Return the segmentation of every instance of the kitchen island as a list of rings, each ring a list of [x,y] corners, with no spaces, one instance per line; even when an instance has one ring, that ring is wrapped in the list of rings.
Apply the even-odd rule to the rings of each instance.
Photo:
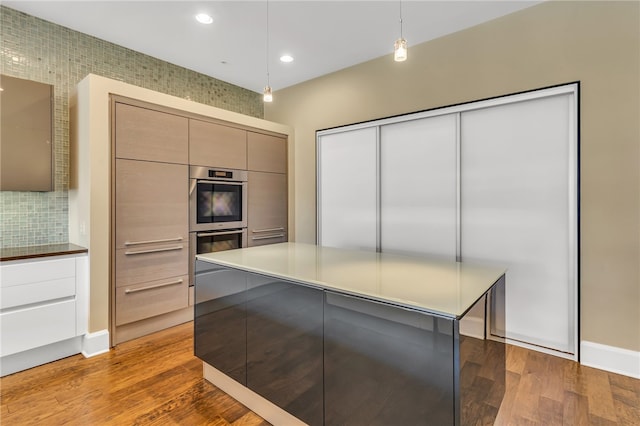
[[[284,243],[273,245],[198,255],[196,263],[195,306],[195,354],[204,361],[204,377],[274,424],[345,425],[382,425],[411,424],[456,425],[480,422],[493,423],[504,395],[505,357],[504,343],[461,336],[460,321],[476,303],[504,303],[505,270],[501,268],[373,252],[338,249],[298,243]]]

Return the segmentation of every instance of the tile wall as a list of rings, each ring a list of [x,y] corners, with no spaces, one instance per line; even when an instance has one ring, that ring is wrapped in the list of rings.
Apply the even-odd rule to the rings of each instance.
[[[261,95],[251,91],[69,29],[0,5],[0,73],[54,85],[55,106],[54,119],[55,184],[53,192],[24,192],[0,191],[0,248],[62,243],[68,242],[69,133],[69,95],[72,90],[87,74],[92,73],[149,89],[260,118],[264,117]]]

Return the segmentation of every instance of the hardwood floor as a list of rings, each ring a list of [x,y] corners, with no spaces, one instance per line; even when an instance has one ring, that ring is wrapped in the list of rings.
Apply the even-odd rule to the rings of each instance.
[[[240,426],[269,425],[265,421],[203,379],[201,361],[193,356],[193,323],[188,323],[155,334],[121,344],[106,354],[87,359],[78,355],[8,376],[0,379],[0,424],[5,425],[178,425],[229,425]],[[497,425],[640,425],[640,380],[630,378],[579,365],[570,361],[509,345],[507,349],[506,395],[498,413]]]

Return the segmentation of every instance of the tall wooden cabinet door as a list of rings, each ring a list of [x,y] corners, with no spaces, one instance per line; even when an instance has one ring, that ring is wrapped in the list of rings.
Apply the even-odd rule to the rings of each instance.
[[[189,119],[189,164],[194,165],[246,170],[247,168],[247,131],[241,129],[193,119]]]
[[[116,249],[136,246],[149,241],[170,243],[181,242],[186,244],[188,240],[188,166],[184,165],[121,159],[116,159],[115,212]]]
[[[317,181],[318,191],[318,245],[359,249],[377,250],[377,128],[366,128],[338,133],[321,134],[318,138],[317,145],[318,171]]]
[[[381,248],[383,252],[401,252],[426,254],[449,260],[455,261],[457,252],[457,116],[453,114],[421,119],[382,126],[380,147],[381,205],[380,217],[381,227]]]
[[[123,158],[183,164],[188,164],[188,118],[123,103],[116,102],[115,107],[115,158]]]
[[[287,175],[279,173],[256,172],[250,171],[248,175],[248,246],[256,246],[287,241],[288,224],[287,220],[288,200]]]
[[[287,142],[286,138],[252,132],[248,132],[247,136],[248,162],[248,170],[269,172],[278,173],[287,173]]]
[[[574,95],[560,95],[464,112],[461,117],[461,252],[463,261],[487,261],[506,266],[506,331],[498,323],[494,333],[509,338],[572,354],[577,350],[577,255],[577,172],[576,168],[577,154]]]

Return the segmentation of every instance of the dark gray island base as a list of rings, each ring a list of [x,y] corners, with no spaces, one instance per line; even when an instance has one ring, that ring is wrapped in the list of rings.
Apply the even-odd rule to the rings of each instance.
[[[462,314],[432,311],[421,302],[400,302],[397,291],[387,293],[384,287],[390,284],[383,278],[370,288],[347,288],[342,285],[322,285],[322,280],[332,276],[325,269],[335,269],[335,262],[354,262],[352,258],[332,256],[330,265],[314,251],[313,272],[301,271],[301,265],[276,265],[269,271],[246,258],[219,258],[214,254],[199,256],[196,263],[195,354],[204,361],[206,378],[274,424],[345,425],[445,425],[493,424],[504,395],[505,379],[505,348],[503,342],[460,336],[459,321],[472,306],[461,307],[459,291],[470,290],[481,293],[473,300],[484,304],[490,292],[504,291],[504,271],[492,272],[494,279],[485,286],[469,286],[458,270],[455,284],[445,282],[440,285],[458,285],[458,300],[453,304]],[[296,258],[313,247],[285,243],[288,253],[293,250]],[[273,256],[263,247],[233,251],[252,251],[251,256]],[[359,281],[340,268],[341,282]],[[490,303],[504,301],[503,297],[489,297]]]

